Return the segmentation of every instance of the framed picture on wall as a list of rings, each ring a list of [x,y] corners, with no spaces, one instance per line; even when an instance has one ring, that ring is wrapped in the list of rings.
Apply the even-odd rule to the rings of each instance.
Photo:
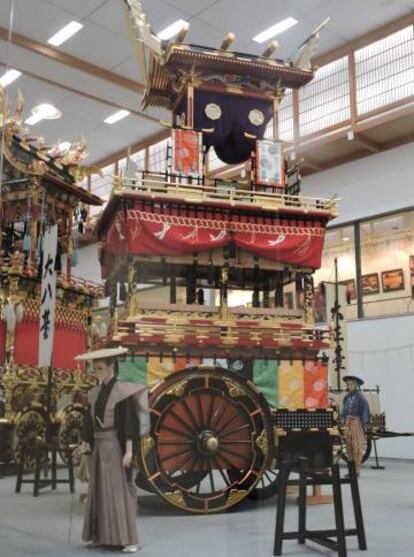
[[[372,274],[362,275],[362,291],[363,295],[376,294],[380,292],[379,283],[379,277],[378,273],[370,273]]]
[[[410,279],[411,291],[411,295],[413,299],[414,297],[414,255],[410,255],[409,258]]]
[[[356,290],[355,279],[348,279],[346,280],[339,281],[339,284],[345,285],[347,294],[351,300],[356,298]]]
[[[396,269],[392,270],[384,271],[381,273],[382,279],[382,286],[383,292],[399,291],[404,289],[404,280],[403,269]]]

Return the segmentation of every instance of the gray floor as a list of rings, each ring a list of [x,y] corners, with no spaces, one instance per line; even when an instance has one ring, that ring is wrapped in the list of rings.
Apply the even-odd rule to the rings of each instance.
[[[154,495],[141,494],[138,522],[142,546],[140,557],[248,557],[259,556],[270,557],[272,552],[275,512],[275,499],[268,501],[260,505],[249,503],[242,508],[222,515],[206,516],[185,516],[168,507]],[[72,498],[66,491],[66,486],[60,486],[57,492],[45,491],[36,499],[30,495],[30,486],[23,486],[23,494],[14,495],[14,477],[0,479],[0,557],[49,556],[64,557],[68,556],[114,554],[107,551],[86,552],[80,541],[83,508],[76,493]],[[387,470],[375,471],[366,466],[360,482],[369,550],[360,556],[393,557],[414,557],[414,462],[394,461],[384,461]],[[333,513],[330,504],[309,508],[309,527],[333,527]],[[284,542],[284,555],[332,555],[328,551],[311,544],[301,548],[293,541]],[[288,528],[296,528],[297,509],[294,498],[290,497],[287,510],[286,523]],[[345,494],[344,500],[346,515],[350,527],[351,506],[348,488],[344,488]],[[356,539],[348,538],[349,555],[357,555]]]

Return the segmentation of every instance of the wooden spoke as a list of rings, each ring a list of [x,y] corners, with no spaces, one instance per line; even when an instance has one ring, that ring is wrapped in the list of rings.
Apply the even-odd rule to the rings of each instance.
[[[219,433],[218,436],[221,439],[225,438],[233,434],[249,428],[250,426],[250,424],[245,424],[226,433],[225,434]]]

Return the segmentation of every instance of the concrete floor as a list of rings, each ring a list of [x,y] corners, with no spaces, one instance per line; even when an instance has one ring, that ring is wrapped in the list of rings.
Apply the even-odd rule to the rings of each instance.
[[[141,493],[139,498],[140,508],[138,523],[142,546],[140,557],[268,557],[272,555],[275,513],[275,498],[262,503],[249,502],[241,508],[225,514],[209,516],[195,516],[183,515],[167,506],[157,496]],[[81,555],[110,555],[115,553],[102,550],[86,552],[80,540],[83,508],[76,493],[73,497],[66,492],[66,486],[60,486],[57,492],[46,490],[35,500],[30,493],[31,485],[23,486],[21,495],[14,495],[14,477],[0,479],[0,557],[69,557]],[[387,470],[377,472],[365,466],[360,483],[368,545],[368,550],[360,557],[414,557],[414,461],[408,462],[392,460],[384,461]],[[334,519],[331,504],[309,508],[308,521],[310,528],[320,528],[333,527]],[[284,543],[284,555],[298,556],[311,555],[333,555],[328,551],[309,543],[304,549],[291,540]],[[294,498],[289,497],[285,526],[290,529],[296,529],[297,510]],[[349,488],[344,486],[344,501],[347,524],[352,528]],[[348,549],[350,556],[358,553],[356,539],[348,537]]]

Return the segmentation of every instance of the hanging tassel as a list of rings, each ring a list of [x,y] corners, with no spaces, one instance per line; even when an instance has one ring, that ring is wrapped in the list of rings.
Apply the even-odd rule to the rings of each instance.
[[[125,284],[124,282],[120,283],[119,292],[119,300],[123,302],[125,302],[127,299],[127,290]]]
[[[24,226],[23,248],[24,253],[25,252],[29,252],[31,248],[31,242],[30,227],[30,223],[28,219],[28,217],[25,221]]]
[[[205,300],[204,295],[204,291],[201,287],[198,291],[197,296],[197,301],[198,305],[204,305]]]
[[[60,241],[58,241],[57,246],[56,256],[55,261],[55,271],[59,273],[62,271],[62,249]]]
[[[9,332],[13,332],[15,328],[16,324],[16,315],[14,307],[14,305],[9,302],[4,306],[2,313],[2,318],[6,321],[7,331]]]
[[[23,320],[24,314],[24,307],[22,303],[19,303],[16,308],[16,318],[17,322],[21,322]]]
[[[77,230],[73,230],[72,237],[72,247],[71,262],[71,266],[74,267],[78,265],[79,261],[78,237],[78,233]]]

